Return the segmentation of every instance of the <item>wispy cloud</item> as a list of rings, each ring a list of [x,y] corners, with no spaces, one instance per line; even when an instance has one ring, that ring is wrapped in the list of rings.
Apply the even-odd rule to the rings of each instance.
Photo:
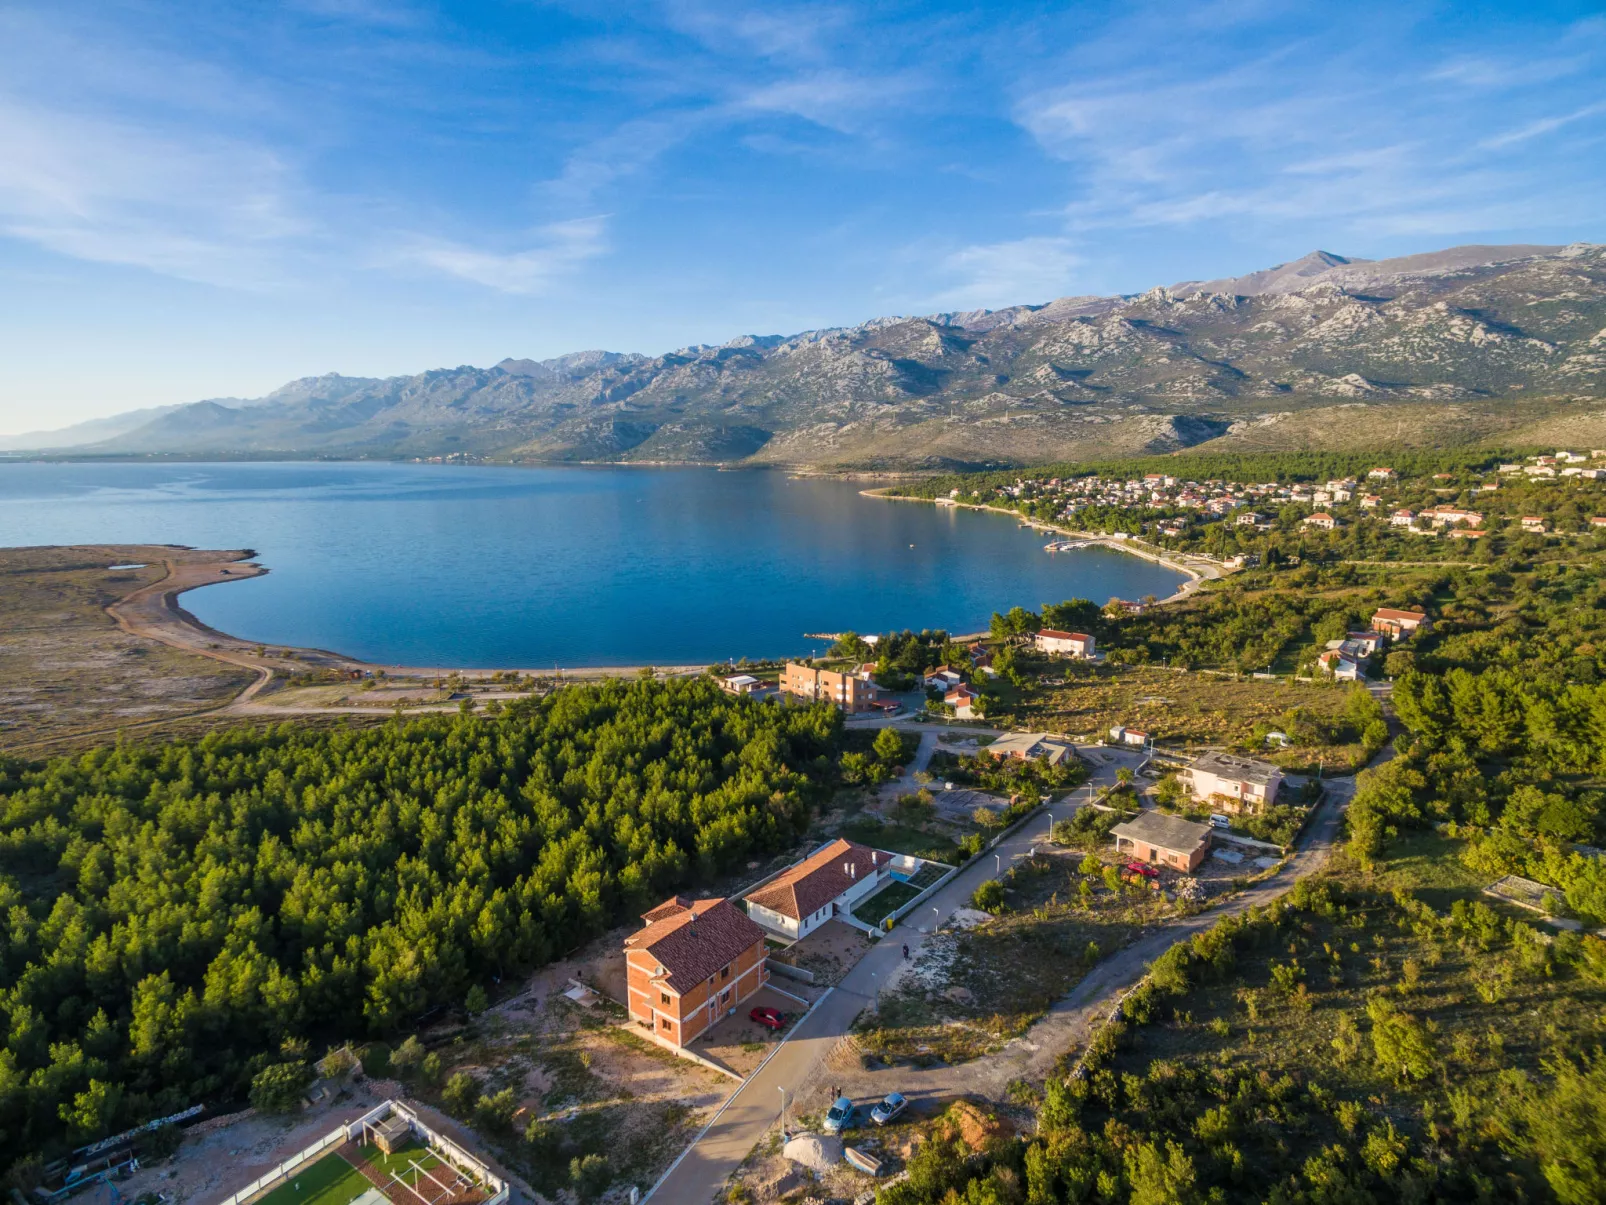
[[[0,233],[79,259],[139,267],[193,281],[259,288],[278,279],[274,250],[313,233],[314,224],[301,213],[294,197],[298,187],[293,171],[269,148],[229,139],[165,134],[132,124],[51,110],[0,97]]]
[[[837,70],[798,75],[754,87],[738,95],[732,106],[734,112],[773,113],[794,116],[824,128],[845,134],[863,133],[884,119],[886,106],[910,95],[919,88],[917,82],[905,75],[867,76]]]
[[[1543,69],[1520,72],[1512,62],[1460,59],[1434,72],[1440,91],[1387,61],[1372,62],[1379,49],[1362,44],[1338,54],[1297,35],[1265,43],[1258,55],[1200,70],[1182,68],[1189,57],[1176,42],[1145,46],[1148,62],[1078,71],[1074,82],[1031,90],[1017,103],[1016,119],[1049,154],[1075,167],[1079,185],[1064,211],[1069,230],[1260,223],[1315,226],[1376,236],[1448,223],[1440,233],[1501,228],[1519,194],[1530,207],[1528,221],[1574,219],[1578,190],[1553,177],[1541,188],[1531,166],[1496,161],[1488,154],[1606,112],[1606,104],[1592,103],[1530,121],[1504,134],[1487,137],[1486,109],[1472,110],[1442,90],[1474,84],[1519,89],[1577,73],[1581,55],[1552,56]],[[1196,50],[1200,62],[1220,58],[1207,43]]]
[[[401,237],[399,245],[376,260],[377,267],[421,267],[508,294],[531,295],[543,293],[587,261],[607,251],[607,217],[601,215],[551,224],[535,232],[533,244],[517,250],[500,252],[416,234]]]
[[[954,282],[928,298],[926,304],[942,308],[998,308],[1024,302],[1045,301],[1071,293],[1074,272],[1082,260],[1069,239],[1061,237],[1029,237],[1010,241],[967,246],[940,258],[937,275]]]
[[[1601,102],[1576,109],[1569,113],[1537,119],[1522,126],[1502,134],[1482,140],[1478,145],[1484,149],[1497,149],[1528,141],[1590,117],[1606,112],[1606,102]]]

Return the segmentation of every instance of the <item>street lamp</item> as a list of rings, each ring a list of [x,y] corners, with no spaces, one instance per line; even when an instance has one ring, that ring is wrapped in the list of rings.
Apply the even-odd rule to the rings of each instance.
[[[933,906],[933,910],[935,918],[934,920],[932,932],[935,933],[940,923],[940,911],[937,906]]]
[[[786,1097],[786,1090],[784,1086],[778,1086],[778,1090],[781,1095],[780,1118],[780,1130],[784,1140],[786,1130],[785,1119]]]
[[[1001,855],[995,854],[995,859],[996,873],[1001,875]]]

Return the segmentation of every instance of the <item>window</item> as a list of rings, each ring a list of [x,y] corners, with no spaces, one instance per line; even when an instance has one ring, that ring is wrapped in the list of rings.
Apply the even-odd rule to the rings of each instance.
[[[727,965],[722,968],[720,975],[721,980],[729,980],[731,967]]]
[[[671,996],[666,992],[661,992],[661,1003],[668,1006],[671,1002]]]
[[[663,1029],[668,1030],[671,1028],[671,1022],[666,1018],[661,1018],[660,1022]]]
[[[723,1005],[729,1002],[731,994],[731,989],[727,988],[721,993],[720,1002]]]

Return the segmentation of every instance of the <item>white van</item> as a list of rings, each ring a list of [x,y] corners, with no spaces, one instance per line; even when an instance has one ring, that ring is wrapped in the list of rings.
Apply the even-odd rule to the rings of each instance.
[[[1230,827],[1230,817],[1224,814],[1212,813],[1208,819],[1212,827],[1220,829],[1226,829]]]

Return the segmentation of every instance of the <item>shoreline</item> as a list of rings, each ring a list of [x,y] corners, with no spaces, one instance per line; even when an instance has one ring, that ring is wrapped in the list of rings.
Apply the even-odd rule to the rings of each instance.
[[[1017,512],[994,506],[945,500],[940,504],[947,508],[983,511],[1009,517],[1032,529],[1081,540],[1143,559],[1183,574],[1188,579],[1172,594],[1156,601],[1155,606],[1183,601],[1199,590],[1204,582],[1224,578],[1229,571],[1225,567],[1208,563],[1192,563],[1181,560],[1133,539],[1119,540],[1105,533],[1089,532],[1035,519],[1028,519]],[[886,501],[938,504],[940,500],[885,494],[883,488],[859,490],[861,496]]]
[[[378,705],[295,705],[257,698],[274,684],[301,673],[320,672],[347,675],[354,683],[381,675],[395,683],[453,678],[465,684],[485,685],[510,675],[553,682],[594,681],[637,677],[649,671],[657,678],[694,677],[721,663],[596,666],[487,667],[429,666],[378,663],[326,649],[250,640],[212,628],[182,606],[180,596],[197,588],[260,577],[271,571],[254,560],[254,549],[199,550],[173,545],[172,552],[201,553],[193,558],[161,557],[165,575],[106,606],[106,613],[123,631],[182,651],[250,670],[257,676],[241,693],[213,713],[258,716],[342,711],[360,714],[383,714],[386,708]],[[1005,515],[1035,530],[1078,539],[1133,555],[1182,574],[1186,580],[1158,605],[1186,600],[1207,581],[1225,576],[1219,566],[1184,562],[1147,547],[1022,516],[997,506],[954,502],[952,507]],[[862,496],[881,500],[937,503],[936,499],[890,496],[887,485],[857,491]],[[408,712],[450,709],[450,702],[410,705]]]

